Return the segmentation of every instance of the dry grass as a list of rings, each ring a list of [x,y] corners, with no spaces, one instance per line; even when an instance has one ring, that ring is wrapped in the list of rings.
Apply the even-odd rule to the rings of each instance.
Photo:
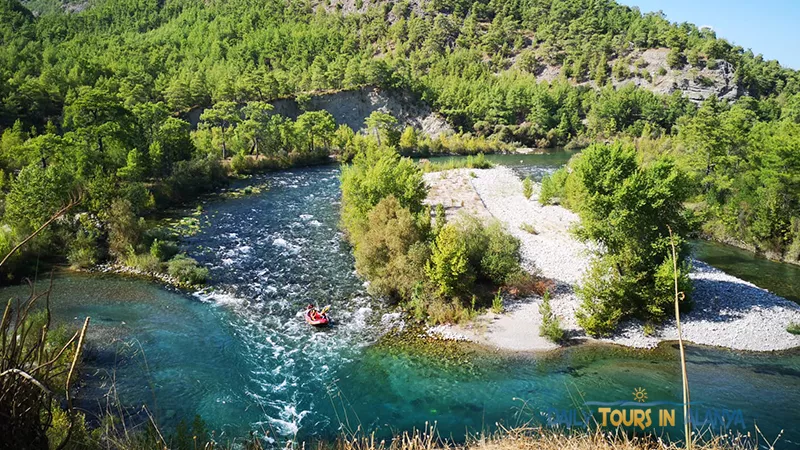
[[[402,434],[388,441],[376,440],[374,436],[361,438],[341,439],[332,446],[336,450],[651,450],[677,450],[683,448],[680,444],[668,443],[656,437],[631,437],[623,432],[603,432],[599,430],[592,432],[578,432],[568,433],[563,431],[544,428],[524,428],[503,430],[494,434],[473,436],[463,444],[454,444],[440,439],[432,427],[426,431]],[[747,436],[710,438],[703,442],[695,442],[693,448],[700,450],[739,450],[758,448]],[[325,448],[324,444],[319,446],[320,449]],[[767,443],[767,448],[773,447]]]

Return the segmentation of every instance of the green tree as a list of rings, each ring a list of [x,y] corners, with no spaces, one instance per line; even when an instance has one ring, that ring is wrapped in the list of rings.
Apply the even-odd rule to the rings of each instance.
[[[468,292],[474,281],[474,274],[471,272],[467,252],[467,245],[457,227],[452,224],[445,224],[438,233],[431,246],[431,257],[425,268],[425,273],[436,288],[438,294],[445,299],[459,292]]]
[[[360,234],[365,227],[369,211],[383,199],[389,196],[395,197],[401,206],[408,209],[412,214],[418,214],[423,208],[422,202],[428,196],[420,168],[410,158],[401,158],[395,150],[390,148],[371,146],[365,152],[356,154],[351,165],[343,167],[341,177],[343,223],[348,232],[355,235]]]
[[[688,266],[685,261],[686,249],[683,237],[688,230],[683,204],[688,195],[686,178],[669,159],[660,159],[646,166],[637,165],[635,147],[623,144],[594,144],[584,151],[575,165],[573,175],[581,185],[584,195],[578,211],[582,221],[577,236],[596,243],[600,249],[578,291],[582,298],[582,306],[577,315],[580,324],[592,335],[610,333],[621,318],[638,317],[645,320],[660,321],[667,317],[673,299],[669,236],[668,226],[676,233],[680,257],[682,291],[688,292]]]
[[[258,158],[263,146],[263,143],[269,139],[269,135],[277,131],[271,126],[270,113],[273,109],[272,105],[263,101],[251,101],[242,109],[245,119],[238,128],[247,138],[251,142],[250,149],[250,153],[255,153]]]
[[[302,137],[310,153],[314,153],[319,146],[329,148],[336,128],[336,124],[332,115],[324,110],[319,111],[308,111],[299,116],[295,124],[297,135]]]
[[[225,133],[241,121],[236,103],[229,101],[221,101],[216,103],[213,107],[205,110],[200,117],[206,126],[219,128],[222,137],[221,146],[223,159],[227,158],[227,141],[228,135]]]
[[[382,143],[381,138],[386,145],[393,145],[393,138],[396,131],[397,119],[390,114],[375,110],[365,120],[365,125],[367,129],[374,134],[380,146]]]

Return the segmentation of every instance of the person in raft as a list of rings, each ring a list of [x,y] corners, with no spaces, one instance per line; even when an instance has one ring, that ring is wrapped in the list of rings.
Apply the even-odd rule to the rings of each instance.
[[[313,321],[315,321],[319,320],[323,317],[316,309],[313,304],[309,304],[306,308],[306,313],[309,318]]]

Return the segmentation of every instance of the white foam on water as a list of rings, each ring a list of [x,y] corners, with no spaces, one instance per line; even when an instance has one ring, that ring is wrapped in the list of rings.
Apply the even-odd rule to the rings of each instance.
[[[308,222],[310,226],[318,227],[322,225],[322,223],[316,220],[310,220],[312,221]]]
[[[228,293],[216,291],[198,291],[192,294],[193,296],[206,303],[224,306],[243,306],[247,304],[248,300]]]
[[[288,247],[288,243],[285,239],[279,238],[273,240],[272,244],[277,247],[281,247],[285,248]]]
[[[302,214],[299,216],[301,220],[306,221],[313,219],[314,216],[309,214]]]

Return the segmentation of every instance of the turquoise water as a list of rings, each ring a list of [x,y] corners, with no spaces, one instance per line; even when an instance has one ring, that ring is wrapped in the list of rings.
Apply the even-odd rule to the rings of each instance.
[[[751,252],[734,247],[710,241],[693,241],[692,245],[696,257],[732,275],[742,278],[785,298],[800,303],[800,266],[777,262],[755,255]]]
[[[139,407],[145,403],[166,429],[198,413],[219,436],[243,436],[249,431],[304,438],[329,438],[357,426],[385,435],[435,422],[441,435],[462,439],[466,432],[545,419],[541,412],[570,410],[586,401],[601,402],[631,401],[634,388],[646,388],[649,401],[676,402],[680,397],[680,373],[675,349],[670,345],[655,351],[637,351],[608,347],[578,346],[538,356],[489,353],[468,348],[443,353],[441,343],[401,348],[379,339],[386,329],[403,326],[397,314],[378,299],[370,299],[353,271],[352,257],[336,227],[339,196],[336,167],[328,166],[260,176],[241,184],[269,183],[268,191],[241,198],[213,201],[204,205],[201,232],[185,241],[185,249],[211,270],[212,282],[209,290],[189,295],[138,280],[69,274],[56,278],[53,309],[58,320],[77,326],[87,315],[92,317],[87,366],[80,395],[82,408],[91,412],[101,409],[112,383],[131,415],[141,417]],[[741,410],[747,432],[757,423],[768,437],[786,428],[784,448],[800,445],[800,352],[762,355],[689,347],[689,373],[696,407]],[[336,325],[323,331],[306,327],[299,312],[307,302],[331,305]],[[7,288],[4,297],[25,295],[23,288]]]
[[[553,172],[567,163],[571,157],[580,152],[576,150],[555,150],[544,153],[538,154],[493,154],[485,155],[486,160],[499,165],[503,165],[511,168],[521,177],[529,176],[535,181],[541,181],[543,176]],[[428,158],[430,161],[443,162],[454,160],[466,159],[466,156],[437,156]]]

